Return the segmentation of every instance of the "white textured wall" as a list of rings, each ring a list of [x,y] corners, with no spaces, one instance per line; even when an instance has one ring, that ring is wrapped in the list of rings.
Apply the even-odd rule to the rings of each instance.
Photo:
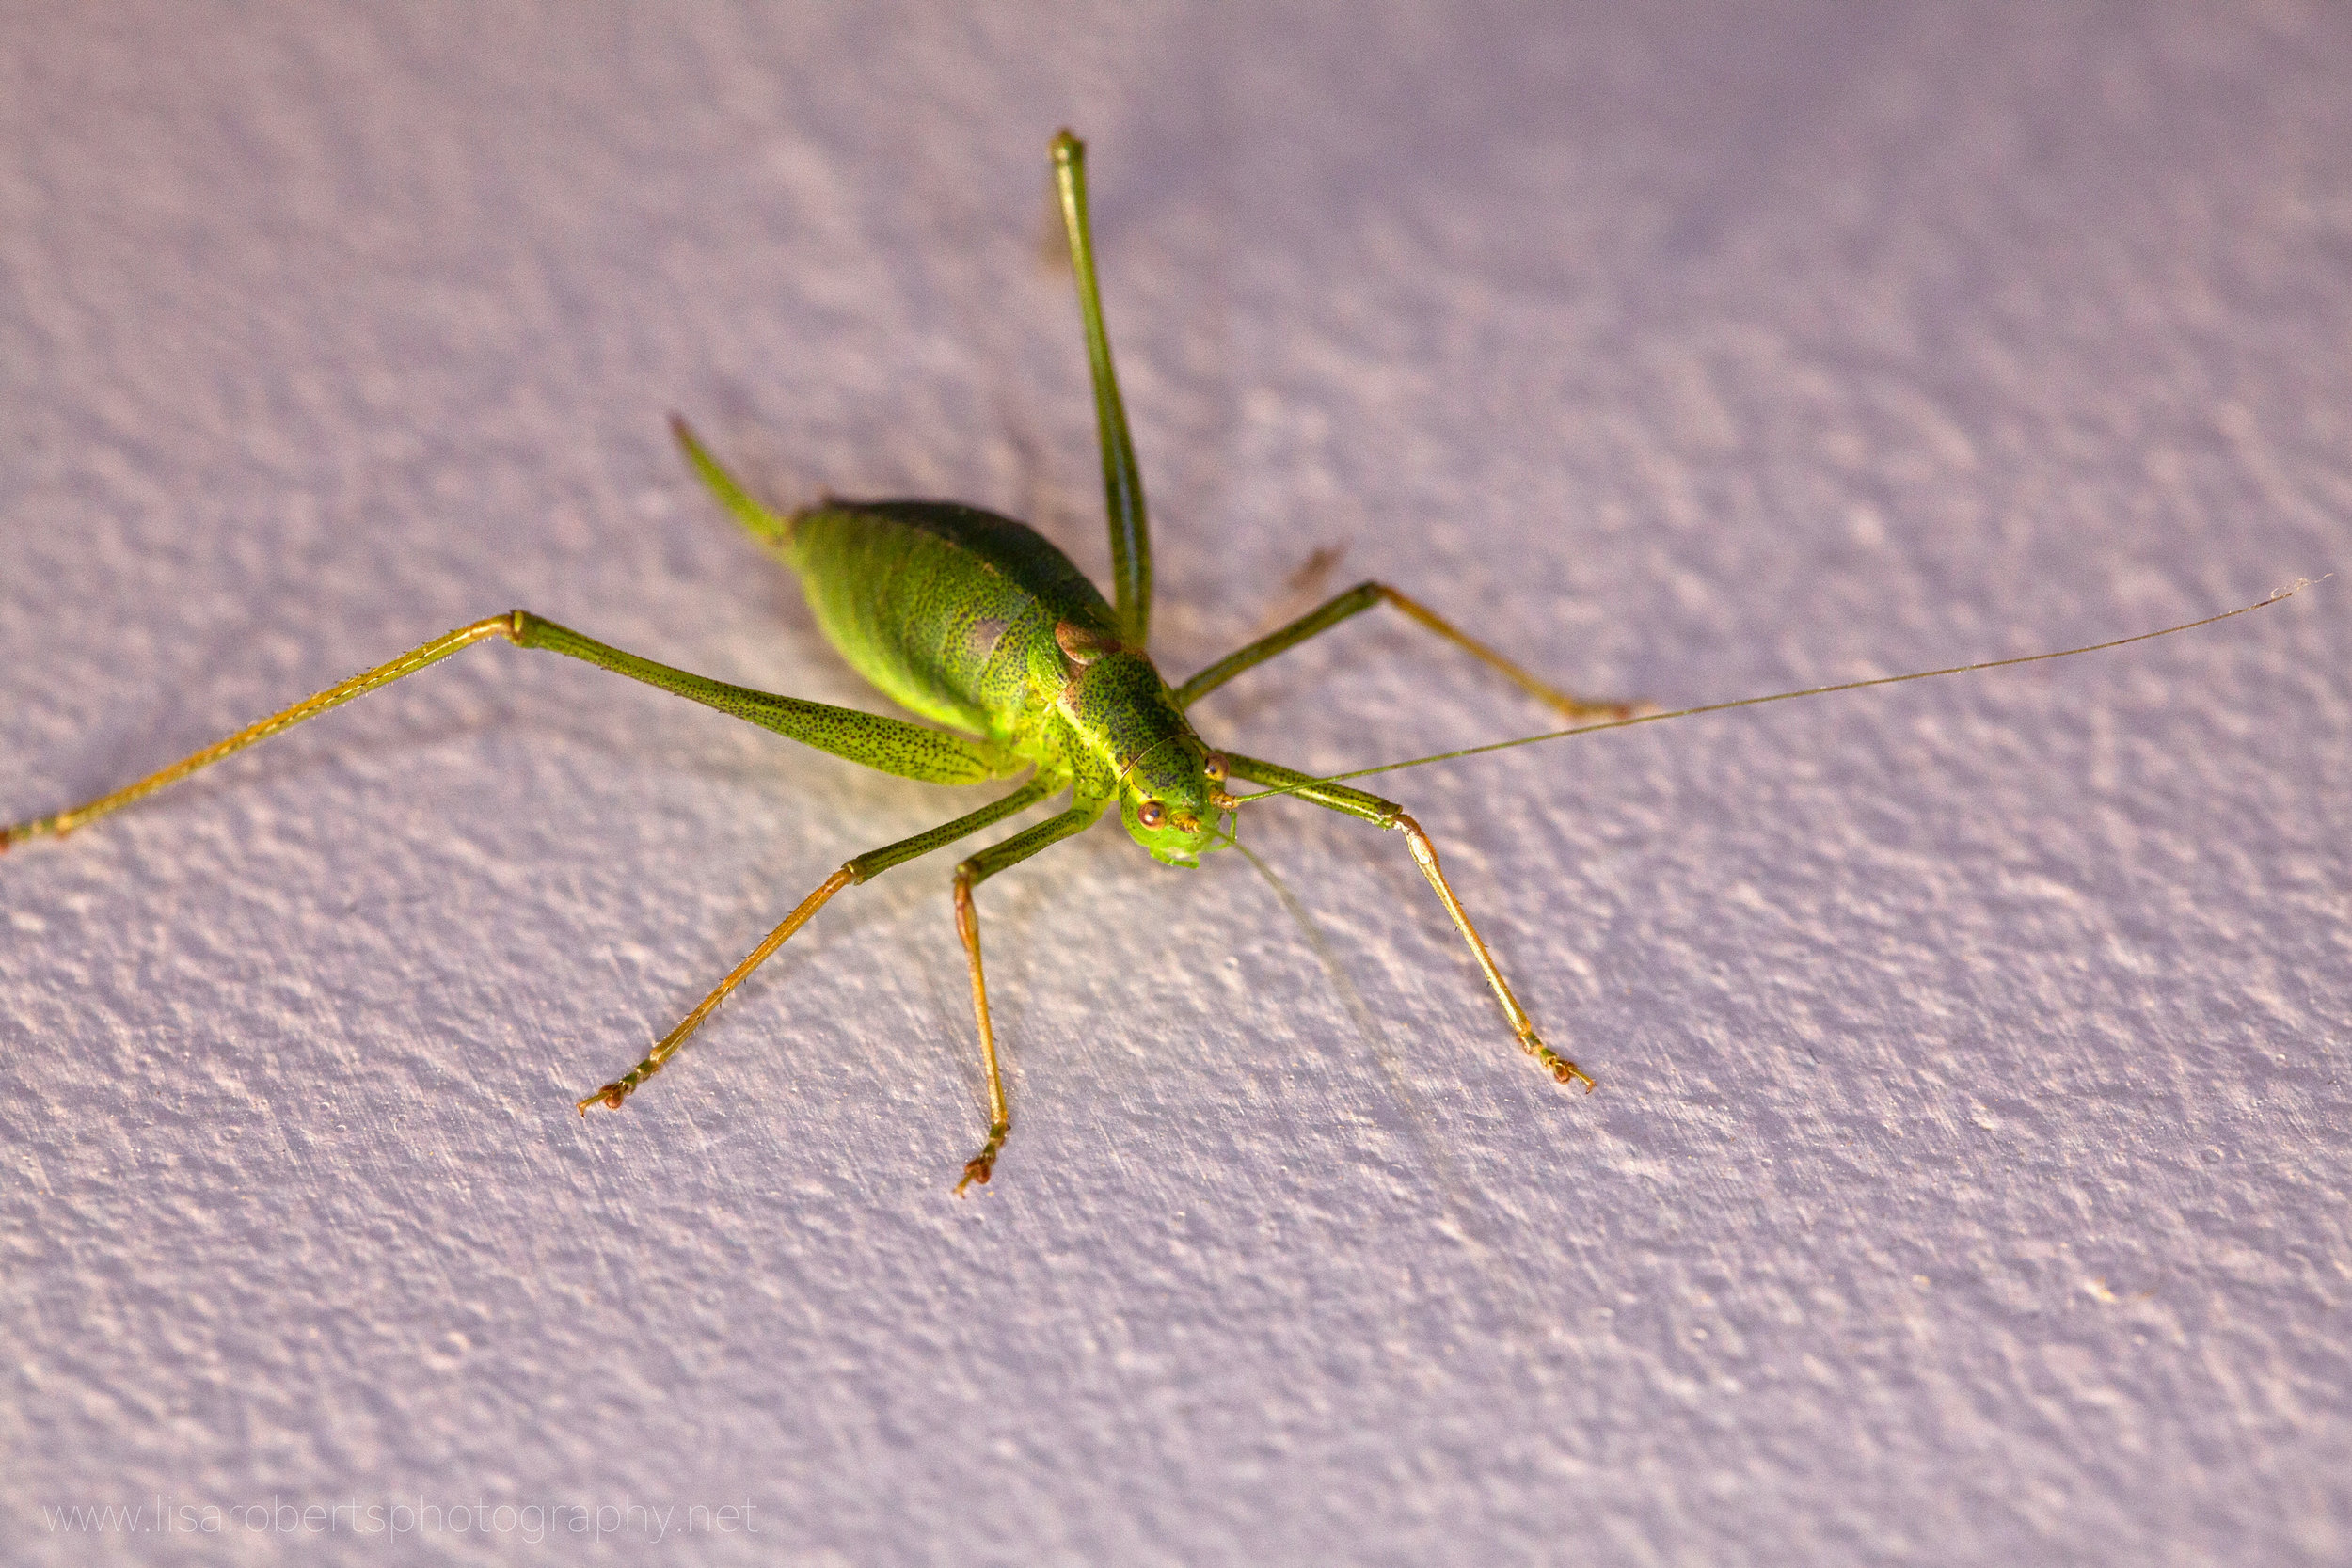
[[[990,885],[981,900],[1020,1128],[991,1191],[948,1196],[982,1117],[943,856],[841,898],[618,1118],[572,1115],[833,865],[979,800],[880,778],[582,667],[485,648],[76,838],[0,861],[2,1560],[296,1561],[2324,1563],[2352,1556],[2352,1202],[2346,1201],[2352,582],[2218,628],[2096,659],[1661,726],[1398,777],[1532,1007],[1603,1087],[1567,1097],[1517,1055],[1398,841],[1297,806],[1253,813],[1248,832],[1324,923],[1362,1019],[1245,864],[1170,874],[1106,828]],[[793,589],[699,495],[664,437],[675,406],[785,503],[818,492],[947,494],[1028,515],[1098,573],[1105,559],[1075,307],[1047,248],[1045,140],[1065,120],[1091,137],[1106,296],[1159,528],[1159,653],[1182,673],[1264,626],[1301,559],[1327,543],[1585,688],[1680,703],[2090,641],[2192,617],[2352,562],[2352,22],[2343,6],[1699,4],[945,9],[12,6],[0,42],[0,818],[83,799],[450,626],[518,604],[697,671],[836,702],[866,699],[818,641]],[[1543,727],[1515,694],[1397,623],[1368,618],[1205,705],[1210,733],[1322,770]],[[640,1540],[354,1533],[95,1538],[51,1531],[42,1510],[163,1497],[175,1506],[755,1506],[757,1535]]]

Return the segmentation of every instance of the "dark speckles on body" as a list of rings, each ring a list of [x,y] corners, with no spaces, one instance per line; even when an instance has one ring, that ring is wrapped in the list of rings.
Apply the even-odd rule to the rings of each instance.
[[[1023,524],[976,508],[938,502],[836,502],[796,518],[792,559],[821,627],[855,667],[898,703],[934,721],[1004,743],[1033,763],[1058,759],[1062,746],[1043,734],[1053,694],[1069,674],[1055,631],[1066,625],[1089,646],[1115,644],[1111,608],[1061,552]]]

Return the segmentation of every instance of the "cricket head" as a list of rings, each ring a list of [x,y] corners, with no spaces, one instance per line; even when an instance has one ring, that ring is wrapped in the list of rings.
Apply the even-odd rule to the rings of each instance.
[[[1136,760],[1122,778],[1120,800],[1121,819],[1134,839],[1161,863],[1196,869],[1201,854],[1232,843],[1233,799],[1226,790],[1228,762],[1187,732],[1168,736]]]

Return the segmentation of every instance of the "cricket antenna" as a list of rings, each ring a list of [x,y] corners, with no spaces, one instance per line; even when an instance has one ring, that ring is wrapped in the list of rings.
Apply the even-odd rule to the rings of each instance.
[[[2207,626],[2274,605],[2332,576],[2328,573],[2318,578],[2300,578],[2254,603],[2171,626],[2082,646],[1888,676],[1836,683],[1614,719],[1351,770],[1256,791],[1237,797],[1238,803],[1291,793],[1314,784],[1336,783],[1583,735],[1796,699],[1872,689],[1920,680],[2020,666],[2110,650]]]

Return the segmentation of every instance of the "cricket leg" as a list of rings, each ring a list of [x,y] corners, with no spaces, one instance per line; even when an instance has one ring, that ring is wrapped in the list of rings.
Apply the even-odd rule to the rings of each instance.
[[[1540,1039],[1532,1022],[1511,990],[1440,868],[1435,849],[1424,831],[1397,803],[1341,785],[1318,782],[1297,770],[1229,752],[1225,753],[1232,775],[1274,788],[1285,788],[1301,799],[1406,834],[1412,855],[1461,934],[1501,1006],[1522,1048],[1561,1084],[1581,1083],[1589,1092],[1594,1086],[1592,1079],[1570,1060],[1555,1053]]]
[[[1339,594],[1284,626],[1222,658],[1191,677],[1174,691],[1178,705],[1184,708],[1241,673],[1378,604],[1385,602],[1416,623],[1465,651],[1505,676],[1538,700],[1569,719],[1631,718],[1639,704],[1581,699],[1546,683],[1490,646],[1469,636],[1420,602],[1385,584],[1367,580]]]
[[[1104,325],[1091,241],[1085,179],[1085,144],[1065,128],[1056,135],[1051,148],[1057,186],[1081,306],[1096,411],[1113,565],[1114,603],[1123,640],[1137,650],[1147,646],[1152,597],[1152,560],[1143,488]]]
[[[409,651],[393,660],[312,696],[126,786],[75,807],[0,830],[0,852],[15,843],[46,836],[60,837],[95,819],[128,805],[246,747],[486,640],[513,637],[510,616],[498,616],[462,627]]]
[[[866,880],[893,866],[982,830],[1050,796],[1064,783],[1050,776],[1034,779],[1008,797],[928,832],[869,852],[844,863],[787,915],[784,921],[629,1071],[577,1102],[581,1115],[597,1102],[617,1111],[628,1095],[661,1069],[721,1003],[841,889]]]
[[[972,992],[989,1099],[990,1125],[984,1147],[967,1164],[955,1190],[960,1196],[975,1182],[984,1184],[991,1180],[993,1164],[1009,1132],[1010,1121],[987,998],[977,917],[972,890],[992,876],[1090,826],[1105,810],[1105,800],[1074,799],[1069,810],[965,860],[956,869],[953,887],[957,930],[967,954]]]
[[[771,694],[708,679],[613,648],[520,609],[461,627],[312,696],[120,789],[68,810],[0,830],[0,852],[16,842],[68,833],[262,740],[483,641],[497,640],[566,655],[668,690],[877,770],[933,783],[966,784],[1006,777],[1022,764],[987,742],[860,711]]]

